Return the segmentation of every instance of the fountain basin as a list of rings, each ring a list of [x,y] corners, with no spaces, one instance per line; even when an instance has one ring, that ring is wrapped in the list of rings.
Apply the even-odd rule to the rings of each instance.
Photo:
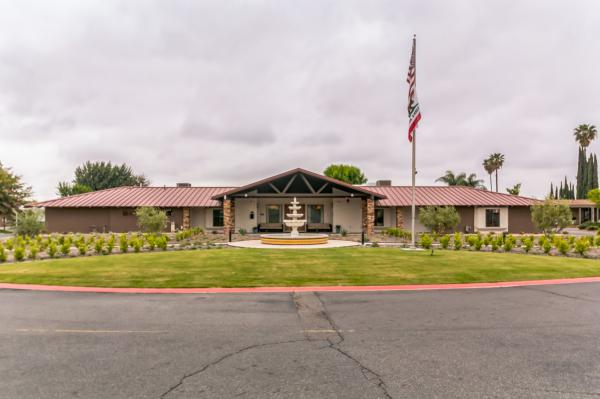
[[[322,234],[302,233],[296,236],[293,236],[288,233],[280,233],[278,234],[264,234],[260,236],[261,244],[278,245],[313,245],[326,244],[328,241],[328,234]]]

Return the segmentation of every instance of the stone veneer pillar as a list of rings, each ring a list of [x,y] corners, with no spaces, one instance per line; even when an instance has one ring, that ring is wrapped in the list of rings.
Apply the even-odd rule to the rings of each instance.
[[[396,227],[402,229],[404,228],[404,222],[403,218],[402,209],[401,207],[397,207],[395,208],[396,218]]]
[[[375,217],[374,213],[375,207],[374,200],[370,198],[362,198],[362,213],[363,231],[369,236],[374,233],[374,225]]]
[[[183,229],[188,229],[191,227],[190,220],[190,208],[186,207],[185,207],[182,209],[183,213],[183,220],[182,225]]]
[[[230,231],[234,233],[235,223],[235,204],[234,200],[230,199],[223,199],[223,230],[226,237],[228,236]]]

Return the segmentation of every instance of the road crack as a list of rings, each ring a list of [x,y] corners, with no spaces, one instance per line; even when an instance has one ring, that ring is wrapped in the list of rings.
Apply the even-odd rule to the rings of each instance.
[[[305,331],[312,329],[327,327],[334,332],[331,336],[316,336],[313,334],[305,333],[308,340],[320,340],[328,342],[327,348],[334,350],[354,363],[359,369],[365,380],[371,384],[375,385],[385,398],[392,399],[392,397],[389,393],[386,385],[381,375],[362,363],[362,362],[340,347],[341,344],[345,341],[345,337],[342,331],[336,324],[328,312],[323,302],[318,293],[307,293],[295,293],[293,297],[294,304],[296,305],[301,322],[307,327]],[[313,326],[307,326],[308,323],[317,323]]]
[[[165,398],[178,388],[182,386],[187,379],[201,374],[207,370],[211,367],[216,365],[232,357],[250,350],[271,346],[281,345],[295,343],[300,342],[304,342],[306,339],[295,339],[297,340],[292,340],[275,342],[258,344],[248,346],[232,352],[226,354],[220,357],[213,361],[206,364],[202,367],[192,372],[184,374],[177,383],[172,386],[166,391],[160,395],[161,399]]]

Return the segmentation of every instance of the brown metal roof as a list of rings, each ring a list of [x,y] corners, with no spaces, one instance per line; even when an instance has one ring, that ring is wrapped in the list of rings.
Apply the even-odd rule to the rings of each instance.
[[[431,205],[440,206],[444,205],[463,206],[530,206],[540,201],[535,199],[507,194],[493,192],[462,186],[420,186],[415,189],[416,203],[417,206],[426,206]],[[411,186],[362,186],[366,189],[386,196],[387,197],[378,201],[379,206],[411,206]]]
[[[231,190],[231,187],[119,187],[87,193],[31,204],[32,206],[45,207],[134,207],[145,206],[168,207],[211,207],[220,206],[219,201],[213,200],[212,197],[226,191]]]

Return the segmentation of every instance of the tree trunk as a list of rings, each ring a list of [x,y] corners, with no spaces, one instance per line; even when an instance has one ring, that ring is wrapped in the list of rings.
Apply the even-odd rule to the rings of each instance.
[[[493,188],[492,175],[493,174],[489,173],[490,185],[490,191],[493,191]]]
[[[498,172],[497,168],[495,172],[496,184],[496,192],[498,192]]]

